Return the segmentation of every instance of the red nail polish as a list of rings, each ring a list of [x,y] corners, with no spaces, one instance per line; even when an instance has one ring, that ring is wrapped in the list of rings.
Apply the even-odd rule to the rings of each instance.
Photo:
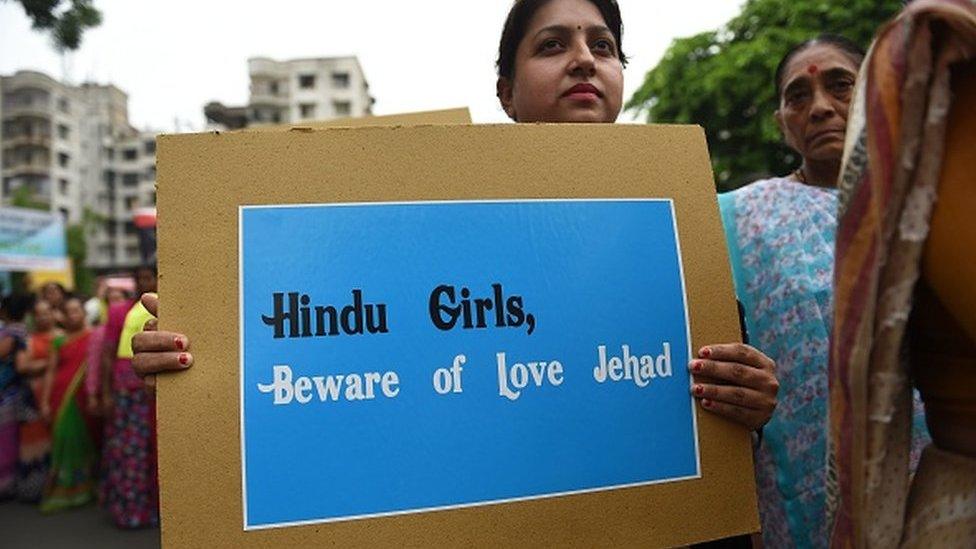
[[[178,350],[184,350],[184,344],[181,338],[177,336],[177,337],[174,338],[174,342],[175,346]]]
[[[695,394],[699,396],[703,395],[704,391],[704,390],[703,386],[699,385],[695,385],[694,390]]]
[[[185,353],[181,353],[178,359],[181,365],[187,365],[189,361],[189,356]]]
[[[711,349],[707,347],[705,347],[700,351],[700,355],[704,358],[708,358],[709,357],[711,353]]]
[[[705,408],[711,407],[712,402],[708,399],[702,399],[702,401],[701,402],[703,407],[707,407]]]
[[[692,365],[692,370],[697,373],[702,371],[703,367],[703,365],[701,361],[694,361]]]

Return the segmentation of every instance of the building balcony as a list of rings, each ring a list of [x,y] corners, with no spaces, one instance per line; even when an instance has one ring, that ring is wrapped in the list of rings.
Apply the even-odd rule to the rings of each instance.
[[[27,162],[17,162],[3,168],[3,175],[9,177],[23,176],[42,175],[50,175],[52,167],[49,163]]]
[[[50,148],[52,138],[50,134],[39,134],[37,135],[8,135],[4,136],[2,144],[4,149],[11,149],[19,147],[29,147]]]
[[[287,107],[290,101],[288,96],[280,93],[276,94],[266,91],[258,91],[256,92],[252,90],[249,103],[252,106],[259,106],[264,105],[278,107]]]
[[[2,116],[4,120],[9,120],[21,118],[29,118],[40,119],[50,121],[54,113],[50,104],[40,104],[35,102],[28,104],[22,104],[4,105],[2,112]]]

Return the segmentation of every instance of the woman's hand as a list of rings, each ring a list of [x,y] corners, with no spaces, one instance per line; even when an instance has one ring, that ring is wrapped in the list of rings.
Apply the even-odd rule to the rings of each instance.
[[[144,379],[147,389],[154,390],[155,386],[155,374],[162,372],[183,370],[191,366],[193,362],[192,356],[188,351],[190,343],[185,335],[172,332],[157,331],[158,321],[154,318],[146,323],[143,331],[133,336],[132,345],[134,354],[132,365],[135,372]],[[158,296],[151,294],[144,294],[141,298],[142,303],[153,316],[158,316]]]
[[[734,343],[704,346],[699,352],[699,358],[691,361],[690,368],[695,378],[692,393],[705,409],[742,424],[753,430],[759,429],[769,421],[777,404],[779,385],[775,372],[776,366],[773,360],[758,350],[746,344]]]

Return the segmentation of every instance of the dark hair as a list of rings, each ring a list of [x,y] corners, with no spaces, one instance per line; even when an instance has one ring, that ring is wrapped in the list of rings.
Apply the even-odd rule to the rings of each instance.
[[[0,309],[2,309],[8,319],[13,322],[21,322],[26,315],[27,311],[31,309],[35,298],[31,294],[16,293],[5,297],[0,304]]]
[[[133,276],[137,277],[139,273],[144,272],[149,272],[154,276],[152,277],[157,277],[157,267],[155,263],[149,264],[141,264],[133,270]]]
[[[783,72],[793,57],[804,50],[815,45],[823,44],[827,44],[835,47],[850,58],[859,67],[866,54],[862,48],[852,41],[842,36],[833,34],[822,34],[814,38],[807,40],[792,47],[781,60],[776,69],[775,75],[776,97],[779,98],[782,91],[782,84]]]
[[[496,63],[498,77],[514,78],[515,60],[518,47],[525,35],[528,24],[537,11],[551,0],[515,0],[506,19],[500,39],[498,57]],[[626,65],[627,58],[622,49],[622,20],[619,7],[616,0],[588,0],[597,7],[617,44],[617,54],[622,64]]]
[[[67,295],[67,290],[63,285],[58,282],[53,281],[49,281],[42,285],[41,290],[43,291],[50,287],[55,287],[59,289],[62,295]]]

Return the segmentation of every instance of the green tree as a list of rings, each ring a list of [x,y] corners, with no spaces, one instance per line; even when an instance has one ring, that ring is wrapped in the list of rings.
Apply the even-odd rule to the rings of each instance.
[[[780,60],[793,45],[823,33],[841,34],[866,48],[879,27],[901,9],[901,0],[747,0],[739,14],[720,29],[674,40],[660,62],[646,74],[643,84],[624,107],[651,122],[699,124],[705,128],[718,190],[723,191],[738,187],[760,177],[785,174],[799,166],[799,157],[784,145],[773,114],[778,105],[775,88],[775,69]]]
[[[27,16],[31,18],[33,29],[51,33],[56,49],[61,51],[70,50],[76,50],[80,45],[83,33],[88,29],[98,26],[102,20],[101,12],[93,6],[92,0],[15,0],[21,4]]]

